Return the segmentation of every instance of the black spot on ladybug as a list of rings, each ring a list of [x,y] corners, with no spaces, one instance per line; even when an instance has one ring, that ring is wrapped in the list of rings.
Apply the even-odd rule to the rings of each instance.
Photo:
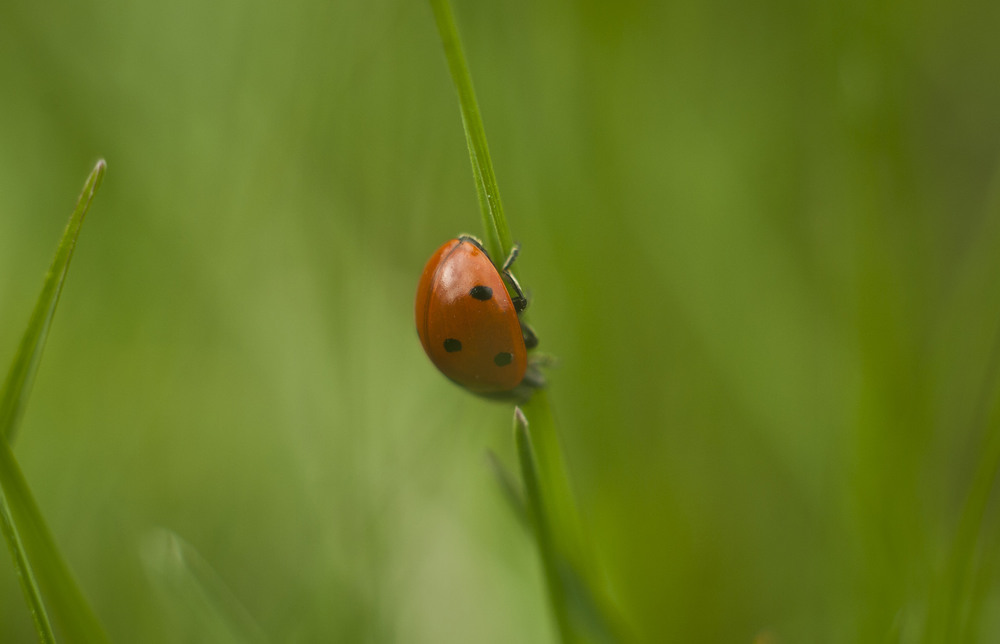
[[[494,358],[494,363],[498,366],[504,366],[508,365],[512,362],[513,356],[510,352],[501,352],[496,354]]]
[[[443,345],[445,350],[450,353],[460,351],[462,348],[462,344],[458,339],[449,338],[444,340]]]
[[[487,301],[491,299],[493,294],[492,290],[490,287],[482,285],[476,285],[470,291],[470,295],[475,299],[482,301]]]

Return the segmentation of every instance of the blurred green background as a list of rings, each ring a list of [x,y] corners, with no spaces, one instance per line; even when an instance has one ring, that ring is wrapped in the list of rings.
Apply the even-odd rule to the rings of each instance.
[[[917,642],[986,434],[976,403],[995,393],[988,366],[999,320],[1000,2],[751,2],[454,1],[477,90],[511,229],[523,250],[517,267],[544,350],[559,357],[549,389],[581,510],[612,596],[639,640],[654,642]],[[82,234],[16,452],[60,545],[115,642],[225,642],[217,598],[204,597],[171,574],[164,534],[178,534],[218,575],[273,642],[550,642],[554,636],[534,545],[506,508],[483,456],[489,447],[513,464],[509,407],[470,397],[436,373],[419,346],[411,317],[415,284],[429,253],[458,232],[482,232],[458,110],[429,7],[420,0],[347,2],[4,0],[0,4],[0,365],[9,364],[61,230],[95,159],[106,157],[109,170]],[[976,640],[1000,639],[995,507],[985,522]],[[0,565],[0,642],[35,639],[11,564]]]

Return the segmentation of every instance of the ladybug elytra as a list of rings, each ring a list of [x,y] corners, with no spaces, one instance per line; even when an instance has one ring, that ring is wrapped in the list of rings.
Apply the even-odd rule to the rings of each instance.
[[[463,235],[444,244],[430,257],[419,280],[415,305],[417,332],[426,354],[445,376],[474,393],[490,397],[524,396],[524,391],[540,385],[540,377],[529,371],[527,351],[538,343],[530,329],[520,321],[519,315],[528,304],[509,269],[517,254],[517,246],[499,271],[479,241],[471,236]],[[505,278],[516,294],[513,298],[508,294]]]

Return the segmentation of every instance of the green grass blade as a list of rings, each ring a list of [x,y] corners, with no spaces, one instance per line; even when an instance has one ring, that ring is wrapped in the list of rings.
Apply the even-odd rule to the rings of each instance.
[[[80,228],[105,171],[106,163],[101,159],[90,174],[58,246],[41,292],[0,394],[0,488],[7,539],[20,574],[27,598],[41,638],[52,637],[42,598],[46,600],[49,614],[61,628],[63,637],[69,642],[103,642],[108,641],[100,624],[81,592],[55,544],[8,443],[13,437],[31,389]]]
[[[559,558],[553,538],[547,512],[547,507],[542,495],[541,486],[536,458],[528,428],[528,422],[521,410],[516,407],[514,417],[514,434],[523,482],[527,513],[538,544],[551,604],[556,620],[561,639],[564,644],[577,641],[571,629],[566,598],[566,592],[560,570]]]
[[[60,627],[63,638],[68,642],[97,643],[108,641],[102,627],[88,604],[60,553],[51,534],[46,525],[7,441],[0,441],[0,489],[8,505],[12,522],[20,536],[24,552],[49,608],[49,613]]]
[[[30,610],[40,642],[46,644],[55,642],[53,631],[44,604],[39,587],[19,534],[12,520],[5,495],[0,491],[0,524],[14,561],[20,583]]]
[[[546,392],[542,390],[535,393],[522,412],[523,417],[530,418],[532,431],[528,433],[535,459],[539,498],[546,513],[545,520],[568,617],[572,631],[579,640],[590,642],[614,642],[631,640],[630,633],[614,606],[598,583],[603,578],[588,544],[570,484],[570,480],[563,456],[556,424],[549,406]]]
[[[1000,475],[1000,332],[997,333],[992,350],[989,369],[981,400],[979,417],[984,426],[979,456],[953,539],[948,559],[939,581],[933,587],[923,641],[928,644],[971,641],[971,616],[978,613],[980,603],[984,600],[983,593],[975,590],[982,587],[981,572],[977,559],[981,547],[983,552],[990,552],[996,544],[981,544],[984,522],[992,494]]]
[[[567,559],[574,561],[586,561],[588,557],[583,546],[583,533],[569,479],[556,426],[549,406],[546,392],[540,389],[523,407],[523,412],[531,421],[531,435],[540,473],[542,492],[548,506],[557,546]]]
[[[523,498],[501,464],[491,455],[491,463],[504,493],[518,517],[532,526],[539,546],[551,601],[563,642],[590,641],[610,642],[615,640],[604,614],[597,606],[594,594],[575,564],[586,560],[581,530],[550,411],[543,391],[537,391],[529,404],[545,420],[541,438],[537,439],[538,461],[525,416],[520,409],[515,409],[515,437],[522,473],[524,492]],[[494,261],[503,261],[512,249],[512,237],[505,218],[478,104],[453,13],[448,0],[430,0],[453,82],[457,90],[464,128],[485,230],[484,241]]]
[[[156,530],[146,539],[142,552],[142,560],[150,578],[180,622],[179,631],[185,635],[185,641],[200,641],[216,643],[239,643],[262,644],[267,641],[264,632],[222,578],[194,547],[172,531]]]
[[[457,90],[464,128],[478,196],[482,212],[485,235],[484,242],[495,262],[503,262],[510,252],[513,244],[511,234],[505,218],[487,143],[485,132],[471,78],[452,11],[448,0],[430,0],[453,82]]]
[[[13,442],[19,421],[24,409],[40,360],[80,230],[93,198],[105,174],[106,162],[100,159],[86,181],[74,211],[71,216],[58,246],[27,328],[0,393],[0,435]]]

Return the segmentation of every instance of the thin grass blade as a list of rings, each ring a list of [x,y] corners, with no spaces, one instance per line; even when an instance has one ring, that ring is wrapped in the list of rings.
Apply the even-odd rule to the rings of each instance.
[[[953,539],[948,560],[939,582],[933,587],[923,641],[927,644],[971,641],[972,617],[978,613],[985,594],[974,589],[982,587],[981,566],[976,564],[979,551],[990,552],[996,544],[982,544],[984,522],[991,499],[1000,476],[1000,330],[994,340],[988,374],[980,405],[983,429],[979,456]]]
[[[539,467],[542,493],[551,513],[550,517],[557,546],[567,559],[574,561],[587,561],[589,556],[584,547],[583,532],[562,451],[556,425],[549,406],[546,391],[540,389],[523,407],[523,414],[531,420],[531,437]]]
[[[4,518],[10,528],[5,533],[24,585],[27,599],[42,640],[52,635],[42,597],[46,600],[49,614],[60,628],[65,641],[94,643],[107,642],[103,629],[80,590],[55,544],[10,447],[9,441],[13,438],[30,392],[80,229],[106,168],[105,162],[101,159],[90,174],[58,246],[35,307],[0,394],[0,488]]]
[[[264,644],[267,640],[263,631],[221,577],[193,546],[171,530],[156,530],[146,540],[142,553],[142,559],[148,575],[180,622],[178,628],[186,640],[219,643]]]
[[[478,196],[482,212],[486,246],[495,262],[502,262],[509,254],[513,245],[510,231],[505,218],[481,116],[473,85],[453,14],[448,0],[430,0],[453,82],[457,90],[464,128]]]
[[[542,494],[537,462],[528,427],[528,422],[520,408],[516,408],[514,416],[514,436],[523,482],[527,514],[538,544],[551,603],[562,642],[566,644],[578,641],[571,628],[566,599],[566,591],[560,570],[559,557],[552,536],[546,505]]]
[[[538,461],[525,417],[520,409],[515,409],[515,434],[524,488],[523,498],[512,478],[492,454],[491,463],[506,496],[518,517],[531,525],[539,545],[551,601],[563,642],[590,641],[615,641],[588,585],[573,562],[585,561],[582,533],[569,485],[555,428],[544,392],[538,390],[529,404],[545,419],[542,439],[538,443]],[[512,249],[512,237],[505,218],[478,104],[454,16],[448,0],[430,0],[453,82],[457,91],[476,188],[482,212],[486,246],[495,261],[503,261]]]
[[[51,624],[43,602],[42,595],[19,534],[12,520],[5,495],[0,491],[0,526],[13,558],[19,581],[31,614],[40,641],[44,644],[54,644],[55,640]]]
[[[59,551],[7,442],[0,440],[0,489],[8,506],[11,519],[20,537],[24,552],[48,606],[50,615],[58,625],[64,640],[68,642],[95,643],[107,642],[107,638],[100,623],[87,602]]]
[[[542,390],[535,393],[521,412],[521,417],[531,419],[531,431],[526,433],[533,453],[541,507],[546,510],[547,537],[553,552],[555,569],[561,585],[561,592],[572,631],[580,641],[605,643],[630,641],[633,637],[600,582],[603,578],[585,535],[570,484],[570,480],[563,457],[556,425],[548,402],[546,391]]]
[[[60,241],[27,327],[0,393],[0,435],[12,443],[34,380],[80,230],[93,198],[105,174],[106,164],[103,159],[98,161],[86,182]]]

